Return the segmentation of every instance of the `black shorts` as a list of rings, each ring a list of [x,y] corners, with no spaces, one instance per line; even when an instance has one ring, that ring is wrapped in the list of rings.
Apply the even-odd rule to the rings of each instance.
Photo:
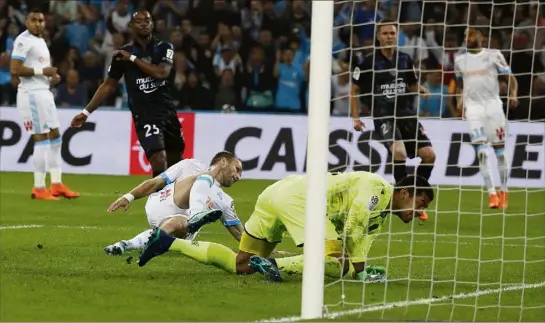
[[[406,152],[409,158],[416,158],[418,149],[431,146],[431,143],[423,127],[416,116],[415,117],[388,119],[374,119],[375,132],[379,134],[385,146],[388,147],[395,141],[400,141],[404,142]]]
[[[135,124],[136,132],[140,143],[145,152],[148,160],[155,152],[165,150],[169,154],[177,154],[181,157],[185,147],[185,143],[182,131],[181,125],[176,115],[165,119],[152,121],[138,120]]]

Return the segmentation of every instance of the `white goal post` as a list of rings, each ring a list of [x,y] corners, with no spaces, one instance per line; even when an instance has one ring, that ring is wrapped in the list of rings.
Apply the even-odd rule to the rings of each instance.
[[[536,141],[536,136],[545,135],[544,114],[534,113],[537,106],[545,110],[545,73],[539,59],[545,64],[545,5],[533,0],[492,1],[444,0],[337,0],[333,1],[312,1],[312,26],[308,112],[307,168],[308,184],[306,206],[303,285],[300,316],[277,319],[281,321],[322,318],[355,320],[496,321],[532,321],[545,313],[545,219],[545,174],[537,175],[524,168],[528,163],[542,169],[545,162],[545,143]],[[329,129],[331,101],[344,100],[350,109],[350,81],[343,91],[332,79],[339,75],[350,74],[354,66],[355,52],[371,44],[352,44],[355,27],[374,25],[372,21],[354,24],[356,6],[369,3],[377,10],[382,3],[399,4],[397,17],[389,17],[398,22],[400,27],[411,24],[417,25],[416,46],[410,45],[418,56],[424,48],[428,55],[444,58],[435,68],[443,76],[453,72],[444,73],[449,38],[454,39],[451,30],[474,26],[487,31],[484,47],[500,46],[516,77],[527,75],[530,83],[519,83],[519,103],[528,105],[528,117],[508,122],[505,153],[510,161],[509,177],[517,184],[509,188],[510,204],[507,210],[488,208],[488,197],[485,189],[465,180],[469,171],[480,177],[477,162],[463,164],[463,154],[474,154],[465,121],[458,117],[448,118],[440,114],[423,123],[436,126],[430,138],[438,154],[451,154],[442,145],[458,144],[458,157],[455,161],[440,155],[442,171],[454,165],[460,174],[459,185],[450,185],[430,179],[436,195],[430,210],[428,222],[414,221],[407,225],[391,216],[371,249],[369,262],[387,267],[386,282],[373,284],[340,277],[335,280],[324,278],[326,202],[326,175],[332,158],[331,147],[339,144],[348,153],[340,171],[358,169],[377,170],[391,180],[391,159],[384,163],[373,165],[370,150],[378,151],[381,143],[370,135],[353,131],[350,111],[346,116],[346,129],[349,137],[342,143],[336,139],[331,142]],[[452,22],[445,11],[443,21],[424,20],[424,5],[442,3],[445,7],[465,5],[468,11],[460,9],[458,14],[464,17]],[[521,66],[520,43],[525,36],[527,45],[535,49],[526,59],[529,71],[516,71]],[[334,50],[338,29],[350,27],[349,43],[344,49]],[[402,8],[407,12],[419,5],[421,12],[420,21],[401,21]],[[425,41],[427,32],[439,25],[443,30],[433,45]],[[345,11],[345,25],[337,23],[338,7],[351,3],[353,9]],[[441,88],[439,95],[442,106],[455,94]],[[332,54],[346,55],[347,69],[340,68]],[[421,84],[433,69],[416,69]],[[493,18],[501,11],[505,17],[507,11],[512,12],[512,20]],[[351,150],[361,160],[367,157],[368,165],[357,164]],[[489,6],[488,18],[479,10],[478,5]],[[491,147],[489,153],[494,172],[497,165]],[[517,125],[517,135],[509,134],[509,125]],[[373,140],[373,144],[366,144],[367,154],[358,144]],[[459,41],[457,54],[464,51],[464,44]],[[366,125],[373,130],[372,119],[366,119]],[[439,136],[443,124],[448,136]],[[525,177],[532,180],[532,185],[524,186]],[[504,100],[507,96],[504,88],[500,94]],[[416,166],[418,162],[409,161],[407,166]],[[449,87],[442,78],[441,87]],[[521,113],[507,108],[507,113]],[[419,97],[416,106],[422,108]],[[498,175],[494,174],[494,181],[498,183]]]

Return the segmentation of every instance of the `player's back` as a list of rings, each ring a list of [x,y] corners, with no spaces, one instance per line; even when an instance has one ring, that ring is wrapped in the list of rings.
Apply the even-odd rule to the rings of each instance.
[[[460,55],[455,58],[455,67],[456,77],[463,79],[464,102],[466,106],[472,103],[484,103],[490,101],[501,101],[499,95],[499,87],[498,76],[504,72],[509,71],[509,68],[500,51],[489,49],[483,49],[478,53],[474,53],[466,52]]]
[[[51,66],[50,53],[46,43],[43,38],[35,36],[27,30],[16,37],[12,54],[11,59],[15,59],[23,61],[24,65],[29,68],[35,68],[42,69]],[[26,92],[31,91],[46,90],[50,90],[50,83],[48,77],[43,75],[34,75],[36,76],[20,77],[20,82],[18,88],[18,90]]]

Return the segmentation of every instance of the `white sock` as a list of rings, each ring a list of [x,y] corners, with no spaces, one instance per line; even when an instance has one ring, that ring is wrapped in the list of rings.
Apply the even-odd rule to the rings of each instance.
[[[153,231],[152,232],[152,228],[142,232],[137,235],[133,238],[129,240],[126,240],[126,247],[125,245],[126,250],[135,250],[144,248],[145,245],[149,239],[150,236]]]
[[[487,187],[489,195],[495,195],[496,191],[494,186],[490,166],[489,168],[488,162],[487,145],[479,145],[477,148],[477,153],[479,161],[479,166],[481,174],[483,177],[486,188]]]
[[[43,141],[35,142],[34,145],[33,159],[34,169],[34,188],[45,188],[45,183],[47,164],[46,156],[49,149],[49,143],[48,139]]]
[[[48,151],[47,157],[51,179],[51,184],[57,184],[62,183],[61,167],[62,159],[61,152],[62,142],[62,138],[60,137],[50,141],[50,147]]]
[[[209,209],[207,203],[210,199],[212,185],[214,185],[214,179],[209,175],[199,175],[196,179],[190,191],[189,204],[190,209],[189,209],[191,217],[195,214]]]
[[[504,153],[504,148],[498,148],[500,149],[495,149],[495,152],[497,160],[500,180],[500,187],[501,191],[507,192],[508,190],[507,186],[508,172],[508,167],[509,167],[507,159]]]

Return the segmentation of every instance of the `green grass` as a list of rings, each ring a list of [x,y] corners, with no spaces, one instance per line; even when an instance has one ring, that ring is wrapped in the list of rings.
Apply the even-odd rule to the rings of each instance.
[[[106,214],[107,207],[120,194],[125,192],[145,178],[139,177],[64,175],[65,182],[83,194],[80,199],[55,202],[34,201],[29,198],[32,175],[23,173],[0,173],[0,321],[249,321],[298,315],[300,311],[301,282],[298,276],[287,277],[286,282],[279,284],[265,283],[261,276],[232,276],[212,267],[204,266],[173,252],[159,257],[143,268],[125,262],[125,257],[109,257],[103,254],[104,246],[121,239],[130,238],[148,227],[143,208],[144,200],[135,202],[127,213]],[[464,191],[451,187],[443,187],[431,207],[430,220],[424,224],[418,220],[407,226],[396,218],[389,218],[383,235],[373,246],[369,263],[387,265],[388,284],[366,284],[328,279],[325,297],[329,312],[361,309],[362,304],[379,308],[366,308],[365,312],[326,320],[395,321],[417,320],[496,321],[541,321],[545,315],[545,287],[527,288],[484,294],[477,297],[471,294],[479,290],[493,290],[513,284],[532,284],[545,282],[545,190],[511,192],[509,209],[505,215],[501,211],[484,209],[486,196],[474,187]],[[270,182],[243,180],[227,191],[235,198],[238,213],[244,221],[248,217],[258,194]],[[199,239],[222,243],[236,250],[237,244],[219,224],[212,224],[203,229]],[[414,303],[402,304],[390,309],[379,306],[398,301],[414,301],[420,299],[429,299],[419,305]],[[288,238],[278,249],[299,252]],[[6,226],[43,225],[35,228],[6,228]],[[429,298],[438,301],[430,306]]]

